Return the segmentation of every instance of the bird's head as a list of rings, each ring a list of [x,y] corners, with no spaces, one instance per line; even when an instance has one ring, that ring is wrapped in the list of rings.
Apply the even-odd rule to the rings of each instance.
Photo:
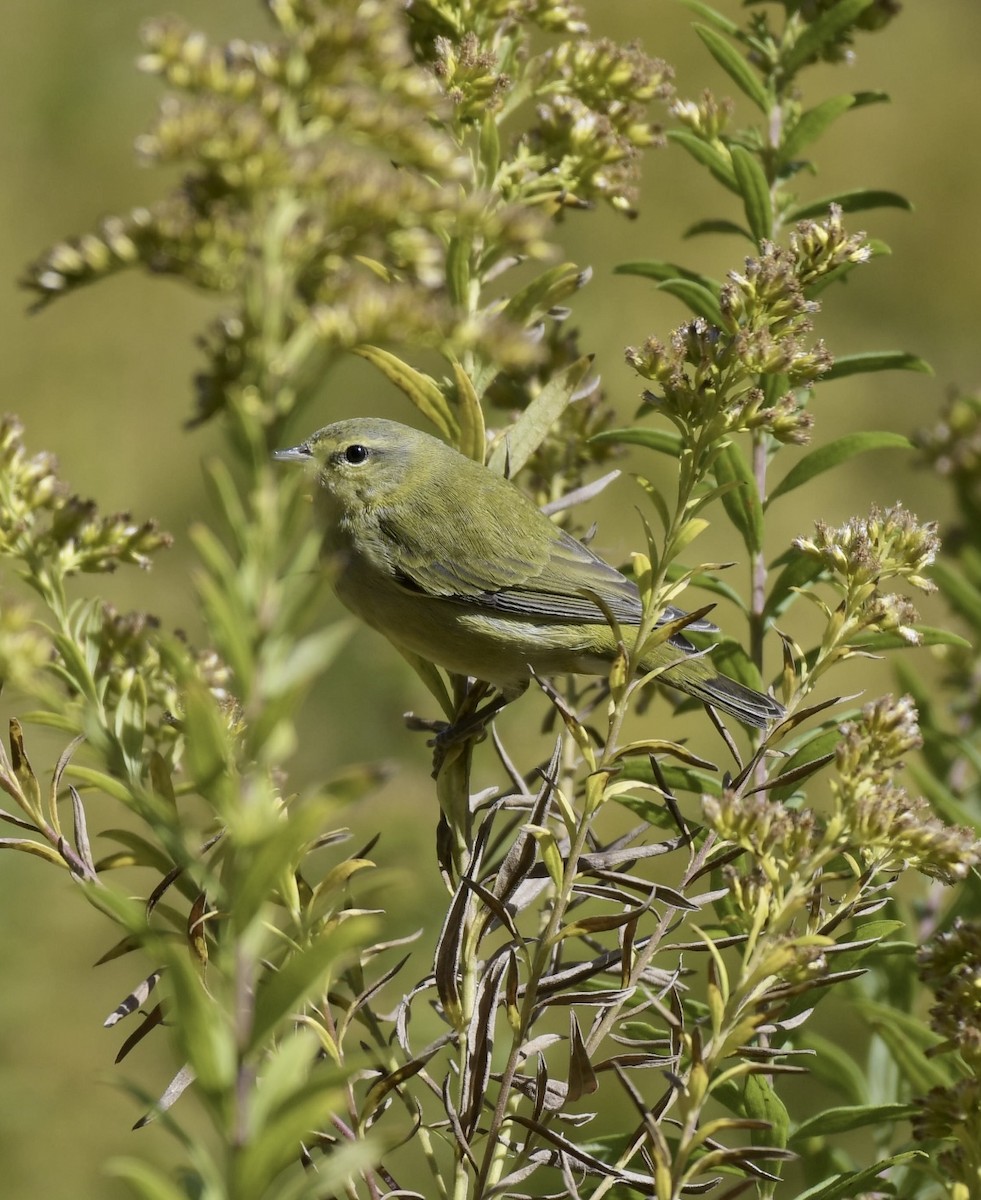
[[[274,452],[275,460],[305,463],[333,506],[344,512],[387,504],[408,481],[419,482],[427,473],[427,464],[445,449],[444,444],[426,434],[394,422],[372,418],[356,418],[331,424],[321,429],[293,448]]]

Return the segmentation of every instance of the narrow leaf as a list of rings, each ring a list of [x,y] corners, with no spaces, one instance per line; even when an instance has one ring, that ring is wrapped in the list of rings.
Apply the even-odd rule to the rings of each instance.
[[[732,192],[738,192],[735,175],[731,161],[725,153],[698,135],[686,129],[672,129],[667,131],[667,138],[680,146],[693,158],[702,165],[708,168],[715,179]]]
[[[742,537],[749,553],[755,554],[762,548],[763,526],[763,512],[753,476],[743,454],[735,444],[731,444],[720,452],[714,464],[714,472],[719,485],[735,482],[741,485],[722,494],[722,502],[730,519]]]
[[[614,274],[634,275],[659,281],[682,279],[697,283],[717,294],[721,286],[716,281],[699,273],[664,260],[638,260],[618,264],[614,269]]]
[[[792,1200],[847,1200],[866,1193],[865,1185],[877,1181],[883,1172],[890,1167],[917,1160],[926,1160],[927,1156],[923,1151],[915,1150],[893,1155],[859,1171],[839,1174],[829,1182],[823,1182],[797,1194]]]
[[[127,1183],[142,1200],[186,1200],[187,1194],[183,1187],[172,1182],[162,1170],[141,1159],[134,1157],[119,1157],[109,1160],[105,1168],[109,1175]]]
[[[354,352],[369,361],[403,392],[422,414],[434,424],[443,437],[455,444],[459,438],[459,430],[445,398],[436,383],[431,377],[416,370],[392,353],[375,346],[359,346]]]
[[[795,550],[771,588],[764,607],[764,617],[769,620],[775,619],[785,611],[798,596],[799,589],[803,589],[821,577],[824,568],[818,560]]]
[[[65,867],[68,865],[65,860],[54,848],[47,844],[29,839],[11,838],[0,838],[0,849],[10,849],[19,850],[34,855],[61,867]]]
[[[922,1106],[917,1104],[887,1103],[888,1104],[846,1106],[829,1108],[799,1125],[791,1136],[791,1142],[797,1142],[815,1137],[823,1137],[873,1125],[887,1124],[910,1119],[922,1112]]]
[[[739,36],[741,31],[739,25],[729,19],[701,0],[681,0],[682,4],[704,20],[714,28],[733,37]]]
[[[592,273],[571,262],[566,262],[546,270],[514,295],[505,306],[502,315],[505,319],[524,325],[530,320],[543,314],[559,302],[566,299],[587,283]]]
[[[733,221],[725,219],[704,219],[694,223],[685,230],[682,236],[686,239],[707,234],[732,234],[737,235],[755,244],[752,234],[744,227]]]
[[[726,72],[736,85],[764,114],[768,114],[772,106],[772,102],[766,88],[755,71],[729,40],[714,29],[695,23],[694,29],[718,64]]]
[[[677,278],[665,280],[658,285],[658,290],[663,291],[681,300],[696,316],[700,316],[718,328],[724,328],[724,321],[716,294],[704,285],[687,279]]]
[[[756,156],[740,145],[732,145],[731,150],[732,162],[748,223],[755,239],[759,242],[771,236],[773,224],[772,204],[769,185],[764,172]]]
[[[951,607],[977,630],[981,629],[981,592],[957,569],[941,559],[930,567],[930,576],[938,585]]]
[[[787,78],[793,77],[799,70],[821,54],[822,50],[831,45],[838,36],[852,25],[875,0],[840,0],[837,4],[823,12],[806,26],[793,47],[783,56],[782,67]]]
[[[281,969],[270,975],[260,986],[256,994],[255,1013],[250,1035],[250,1049],[261,1046],[275,1026],[303,1003],[314,990],[325,982],[332,970],[336,970],[352,945],[360,941],[365,933],[365,921],[351,920],[321,935],[306,949],[292,955]]]
[[[601,444],[633,444],[664,453],[676,458],[680,456],[683,449],[681,435],[672,431],[635,427],[607,430],[599,433],[590,438],[590,443]]]
[[[808,481],[855,456],[875,450],[888,449],[912,449],[912,443],[905,435],[886,431],[868,431],[847,435],[809,452],[796,463],[769,495],[767,503],[801,486]]]
[[[917,624],[912,627],[917,636],[917,642],[911,642],[901,634],[894,631],[860,634],[851,639],[851,646],[877,652],[882,650],[899,649],[938,645],[950,645],[970,649],[972,644],[961,636],[951,631]]]
[[[483,464],[485,455],[485,427],[482,409],[472,381],[460,363],[454,359],[453,364],[457,418],[460,430],[460,436],[457,447],[464,455]]]
[[[785,162],[794,159],[806,145],[815,140],[840,116],[855,105],[855,97],[849,93],[830,98],[802,113],[785,138],[781,151]]]
[[[878,189],[857,189],[825,196],[796,207],[787,214],[786,221],[791,222],[827,215],[830,206],[835,203],[846,213],[862,212],[884,207],[912,211],[914,207],[907,198],[896,192]]]
[[[495,445],[486,465],[502,476],[507,471],[512,478],[520,470],[539,447],[566,408],[578,398],[578,390],[592,364],[591,356],[584,356],[550,380],[501,439]]]
[[[879,351],[843,356],[836,359],[828,372],[822,377],[823,381],[834,380],[861,373],[869,373],[890,370],[909,370],[933,375],[933,371],[930,365],[920,357],[902,351]]]

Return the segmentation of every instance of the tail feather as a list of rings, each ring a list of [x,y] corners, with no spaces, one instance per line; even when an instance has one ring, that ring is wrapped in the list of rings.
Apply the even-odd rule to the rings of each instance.
[[[709,661],[702,659],[693,659],[665,672],[663,682],[687,693],[703,702],[727,713],[746,725],[762,729],[785,716],[786,710],[777,701],[726,676],[717,674]]]

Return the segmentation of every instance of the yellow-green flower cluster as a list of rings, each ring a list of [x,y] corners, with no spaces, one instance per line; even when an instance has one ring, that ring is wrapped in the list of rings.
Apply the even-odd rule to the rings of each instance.
[[[976,1190],[981,1171],[981,1079],[974,1076],[960,1080],[949,1087],[937,1086],[918,1099],[920,1111],[912,1120],[914,1137],[921,1142],[942,1141],[946,1146],[939,1154],[931,1155],[939,1175],[948,1188],[947,1195],[958,1200],[969,1200]]]
[[[981,514],[981,392],[952,396],[945,405],[940,421],[931,428],[919,430],[914,438],[924,456],[939,474],[950,480],[957,494],[958,502],[968,519]]]
[[[494,112],[502,107],[511,83],[509,76],[498,70],[498,60],[494,50],[482,47],[477,33],[468,30],[457,43],[444,36],[436,37],[434,45],[434,71],[441,82],[446,94],[455,106],[457,118],[462,121],[479,121],[489,112]]]
[[[952,1143],[936,1157],[946,1183],[964,1183],[963,1193],[951,1190],[951,1195],[971,1196],[981,1174],[981,924],[976,920],[956,919],[951,928],[936,935],[919,952],[920,978],[936,992],[936,1002],[930,1012],[931,1026],[944,1040],[937,1052],[956,1052],[972,1074],[947,1087],[937,1086],[919,1100],[920,1112],[913,1120],[914,1135],[918,1141]]]
[[[769,16],[763,12],[756,14],[752,20],[754,57],[775,63],[779,61],[781,50],[794,47],[798,39],[806,37],[811,26],[840,4],[840,0],[782,0],[787,19],[784,30],[771,30]],[[881,29],[899,13],[901,6],[900,0],[872,0],[846,22],[839,24],[833,36],[822,38],[815,49],[803,60],[805,64],[820,61],[834,63],[851,63],[854,59],[853,43],[857,32]]]
[[[241,715],[230,689],[232,673],[213,650],[197,652],[186,646],[182,635],[177,635],[168,650],[157,618],[144,612],[119,613],[111,605],[105,604],[93,610],[88,628],[79,630],[97,663],[93,676],[99,680],[102,701],[108,714],[115,712],[131,693],[137,680],[145,698],[145,734],[154,748],[162,751],[175,745],[179,739],[185,671],[189,670],[215,697],[232,731],[236,729]]]
[[[825,221],[800,223],[785,249],[764,241],[759,257],[747,258],[743,271],[732,271],[719,294],[720,326],[699,316],[674,331],[669,346],[652,337],[640,349],[628,348],[626,359],[644,378],[658,384],[658,390],[645,392],[645,399],[689,435],[702,431],[714,438],[741,431],[765,431],[781,443],[807,442],[813,420],[806,408],[807,390],[833,364],[822,341],[811,343],[812,317],[820,306],[806,296],[806,286],[842,267],[866,260],[868,249],[863,235],[847,235],[842,228],[840,210],[833,206]],[[792,389],[769,401],[759,383],[768,377],[786,377]]]
[[[710,91],[706,89],[698,101],[676,98],[669,106],[670,114],[681,124],[685,126],[705,140],[716,144],[719,149],[723,146],[721,138],[727,129],[735,111],[735,104],[728,98],[719,99]]]
[[[934,815],[926,799],[910,796],[896,779],[902,767],[900,756],[921,744],[915,709],[909,696],[895,700],[890,695],[864,707],[861,718],[842,727],[842,739],[836,753],[837,777],[831,784],[836,814],[851,844],[865,862],[874,863],[878,871],[900,870],[910,866],[948,882],[963,878],[981,859],[981,845],[969,829],[947,825]]]
[[[719,837],[744,848],[752,854],[755,866],[770,882],[799,870],[811,859],[816,842],[816,825],[813,813],[809,810],[796,811],[761,794],[746,796],[727,789],[719,797],[703,796],[703,811],[707,820]]]
[[[945,1048],[958,1051],[975,1072],[981,1075],[981,922],[957,918],[951,928],[936,935],[918,954],[920,978],[934,990],[937,1000],[930,1012],[932,1028],[945,1039]]]
[[[0,688],[14,688],[28,694],[36,694],[42,684],[43,671],[52,658],[53,647],[50,640],[36,622],[29,606],[2,595],[0,599]]]
[[[108,572],[125,563],[149,568],[153,553],[172,544],[170,536],[160,531],[154,521],[135,523],[127,513],[100,517],[94,504],[74,496],[58,477],[56,460],[49,454],[28,455],[23,443],[23,429],[16,417],[0,417],[0,555],[15,558],[30,567],[63,576],[81,572]]]
[[[259,401],[259,417],[270,428],[289,414],[306,379],[321,376],[332,353],[374,340],[439,346],[459,354],[476,348],[504,366],[527,363],[535,354],[530,338],[494,311],[475,317],[447,285],[451,246],[482,247],[487,264],[542,256],[548,251],[541,212],[493,201],[476,189],[473,162],[452,133],[452,107],[431,67],[417,59],[403,7],[369,0],[311,0],[266,5],[280,29],[269,41],[216,44],[173,17],[147,25],[142,66],[176,90],[164,100],[154,127],[138,141],[138,152],[151,163],[186,163],[183,183],[156,203],[104,221],[94,232],[55,246],[30,268],[25,281],[43,303],[68,290],[134,265],[181,277],[203,289],[234,297],[239,307],[219,320],[207,337],[208,369],[199,379],[197,419]],[[483,51],[467,40],[460,70],[482,71]],[[248,297],[276,293],[276,312],[251,310]]]
[[[795,548],[820,562],[832,584],[844,597],[844,603],[834,612],[822,604],[830,625],[825,641],[827,645],[843,643],[861,631],[895,631],[912,645],[920,638],[913,626],[916,619],[915,609],[904,596],[880,593],[879,588],[884,581],[894,578],[901,579],[924,592],[935,591],[935,586],[925,573],[939,550],[936,522],[922,523],[899,504],[883,511],[874,506],[868,517],[852,519],[835,528],[818,521],[812,538],[798,537],[794,541]]]
[[[566,42],[542,56],[535,65],[536,93],[539,99],[536,123],[520,143],[509,182],[516,195],[540,197],[552,205],[578,207],[604,199],[617,210],[630,214],[636,210],[639,152],[660,140],[660,129],[650,121],[647,111],[652,99],[668,100],[673,90],[671,71],[663,61],[649,58],[637,45],[622,46],[603,38],[594,42],[581,40]]]

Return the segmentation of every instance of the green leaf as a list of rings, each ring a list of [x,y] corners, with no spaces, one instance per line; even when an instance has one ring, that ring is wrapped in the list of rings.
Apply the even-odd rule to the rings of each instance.
[[[689,307],[694,314],[701,317],[718,328],[724,328],[725,326],[718,299],[715,292],[701,284],[687,279],[667,279],[658,285],[658,289],[678,298]]]
[[[502,316],[508,320],[523,325],[545,313],[555,305],[566,299],[587,283],[592,273],[571,262],[565,262],[545,271],[512,296],[503,309]]]
[[[885,1043],[902,1075],[915,1093],[925,1093],[934,1087],[947,1086],[951,1080],[950,1071],[937,1060],[928,1055],[939,1044],[939,1038],[921,1020],[888,1004],[876,1002],[856,994],[851,1001],[854,1010]]]
[[[976,826],[977,820],[976,815],[944,784],[937,777],[934,771],[922,768],[919,763],[914,761],[906,764],[912,778],[939,816],[950,824],[971,827]]]
[[[682,4],[716,29],[731,36],[740,36],[741,30],[739,25],[729,19],[701,0],[681,0]]]
[[[822,382],[843,378],[850,375],[891,370],[909,370],[933,375],[933,371],[930,365],[924,360],[912,354],[900,351],[878,351],[842,356],[836,359],[831,368],[822,378]]]
[[[457,421],[460,428],[460,437],[457,448],[468,457],[482,464],[485,457],[485,427],[483,411],[473,382],[458,360],[452,359],[455,386],[454,394]]]
[[[487,463],[490,469],[501,475],[515,476],[540,446],[567,407],[577,399],[578,390],[592,365],[592,356],[583,356],[550,380],[507,431],[495,444]]]
[[[824,574],[824,565],[815,558],[793,549],[789,556],[782,556],[786,559],[782,570],[770,590],[764,605],[764,619],[773,620],[785,612],[798,597],[798,589],[805,589]]]
[[[742,146],[732,145],[731,150],[732,161],[738,186],[749,226],[757,243],[772,236],[773,220],[772,203],[769,185],[764,172],[756,156]]]
[[[127,777],[135,783],[139,783],[142,773],[143,743],[146,729],[147,711],[147,698],[145,684],[142,675],[134,674],[120,699],[115,713],[114,730],[117,744],[121,753]]]
[[[131,789],[123,782],[103,772],[77,764],[71,762],[66,769],[66,774],[88,786],[96,788],[127,805],[132,806],[134,797]]]
[[[105,1169],[110,1176],[126,1182],[144,1200],[187,1200],[188,1193],[169,1179],[161,1170],[142,1159],[131,1157],[118,1157],[109,1160]]]
[[[916,624],[912,627],[918,635],[918,641],[913,644],[896,631],[863,633],[855,636],[851,639],[851,644],[859,648],[874,651],[897,649],[907,649],[926,646],[941,645],[950,645],[970,649],[971,643],[959,635],[948,630]]]
[[[324,984],[347,956],[351,947],[367,940],[372,924],[364,918],[352,918],[317,937],[307,949],[292,954],[283,967],[267,976],[257,990],[254,1017],[250,1034],[249,1048],[254,1049],[262,1045],[273,1030],[280,1022],[301,1007],[306,998]]]
[[[817,732],[808,734],[788,759],[781,762],[778,779],[783,776],[791,776],[798,769],[809,763],[815,762],[834,752],[841,738],[841,734],[837,723],[827,727],[819,728]],[[798,784],[791,782],[781,785],[777,781],[769,792],[771,799],[777,802],[785,802],[795,791]]]
[[[785,1105],[769,1081],[759,1074],[751,1074],[746,1077],[743,1092],[743,1103],[745,1115],[753,1119],[767,1122],[770,1126],[770,1131],[753,1131],[753,1144],[773,1145],[782,1148],[787,1147],[789,1127],[789,1115]],[[763,1140],[756,1140],[762,1132]]]
[[[279,653],[269,656],[272,660],[260,674],[259,680],[261,694],[267,700],[290,692],[294,692],[322,674],[333,660],[355,627],[354,621],[340,620],[300,639],[291,646],[279,648]]]
[[[272,827],[258,830],[248,829],[254,844],[241,848],[237,857],[243,864],[234,883],[229,885],[235,896],[230,916],[235,929],[243,934],[264,906],[275,898],[276,885],[280,879],[294,875],[303,853],[324,828],[331,810],[329,803],[309,800],[302,804],[290,807],[288,819],[276,820]],[[239,836],[244,840],[244,830]]]
[[[590,444],[630,444],[667,454],[676,458],[682,453],[683,447],[681,435],[672,431],[633,427],[602,431],[590,438]]]
[[[99,836],[113,840],[126,847],[130,852],[131,859],[136,865],[153,867],[162,875],[166,875],[175,865],[162,850],[151,842],[130,830],[114,828],[101,831]],[[103,869],[100,863],[99,870]]]
[[[869,189],[856,189],[823,197],[796,207],[787,214],[785,220],[790,222],[827,215],[830,205],[837,203],[845,213],[861,212],[883,207],[896,208],[906,211],[912,211],[913,207],[909,200],[897,193],[885,190]]]
[[[770,112],[773,102],[765,86],[755,71],[729,40],[714,29],[695,23],[694,29],[718,64],[729,76],[740,90],[766,115]]]
[[[740,611],[745,611],[747,606],[745,600],[734,587],[717,576],[701,571],[696,571],[690,575],[689,585],[725,598],[735,605]],[[688,574],[688,570],[680,563],[673,563],[668,565],[666,572],[666,577],[669,582],[673,582]]]
[[[862,1129],[873,1124],[890,1124],[897,1121],[907,1121],[923,1110],[920,1104],[857,1104],[835,1109],[828,1109],[798,1126],[790,1137],[790,1141],[799,1142],[809,1138],[824,1138],[831,1133],[847,1133],[851,1129]]]
[[[912,443],[904,435],[886,431],[867,431],[844,436],[835,440],[808,453],[795,464],[769,495],[767,505],[777,498],[801,486],[808,481],[855,456],[875,450],[890,449],[912,449]]]
[[[696,134],[686,129],[672,129],[667,131],[666,138],[680,146],[693,158],[702,165],[708,168],[714,178],[730,191],[738,192],[735,175],[730,158],[725,152]]]
[[[981,630],[981,592],[956,568],[941,560],[934,563],[929,570],[930,577],[939,587],[952,609],[965,619],[976,630]]]
[[[455,445],[459,439],[459,430],[445,397],[436,383],[431,377],[416,370],[389,351],[373,346],[359,346],[353,351],[376,366],[393,384],[400,389],[422,414],[434,424],[443,437]]]
[[[790,160],[796,157],[805,145],[817,139],[836,119],[855,105],[855,97],[849,93],[829,98],[811,109],[804,111],[789,131],[780,150],[784,161]]]
[[[679,279],[688,280],[704,287],[716,295],[720,292],[720,285],[715,280],[683,267],[665,260],[640,260],[618,264],[614,269],[613,274],[634,275],[659,281]]]
[[[818,57],[825,48],[829,47],[842,32],[846,31],[875,0],[840,0],[837,4],[823,12],[818,18],[807,25],[795,43],[783,57],[781,64],[783,75],[789,79],[814,58]]]
[[[172,1020],[179,1043],[200,1086],[215,1095],[225,1095],[234,1082],[236,1067],[236,1046],[230,1023],[231,1017],[209,993],[201,977],[182,948],[175,946],[168,947],[166,977],[171,995],[167,1017]]]
[[[864,1184],[875,1182],[883,1182],[879,1178],[882,1172],[890,1167],[917,1160],[926,1161],[928,1156],[922,1151],[914,1150],[893,1155],[859,1171],[839,1174],[832,1180],[823,1182],[797,1194],[792,1200],[850,1200],[866,1191]]]
[[[199,681],[189,681],[184,698],[184,725],[186,741],[186,773],[193,785],[223,814],[226,805],[238,807],[237,783],[234,770],[230,765],[230,736],[224,716],[215,697]]]
[[[837,1042],[805,1028],[800,1041],[800,1048],[814,1050],[814,1055],[808,1059],[808,1070],[813,1077],[833,1091],[840,1093],[857,1105],[866,1102],[868,1081],[867,1074],[857,1062],[853,1053]]]
[[[753,476],[742,452],[733,442],[718,453],[713,470],[719,485],[735,482],[740,485],[728,491],[722,496],[722,502],[730,519],[740,534],[747,549],[753,555],[762,548],[763,528],[763,512]]]
[[[742,226],[733,221],[725,219],[705,219],[694,223],[685,230],[682,236],[686,239],[707,234],[732,234],[737,235],[755,244],[752,234]]]
[[[7,849],[18,850],[39,857],[60,867],[64,868],[68,866],[64,858],[49,844],[30,839],[18,838],[0,838],[0,850]]]

